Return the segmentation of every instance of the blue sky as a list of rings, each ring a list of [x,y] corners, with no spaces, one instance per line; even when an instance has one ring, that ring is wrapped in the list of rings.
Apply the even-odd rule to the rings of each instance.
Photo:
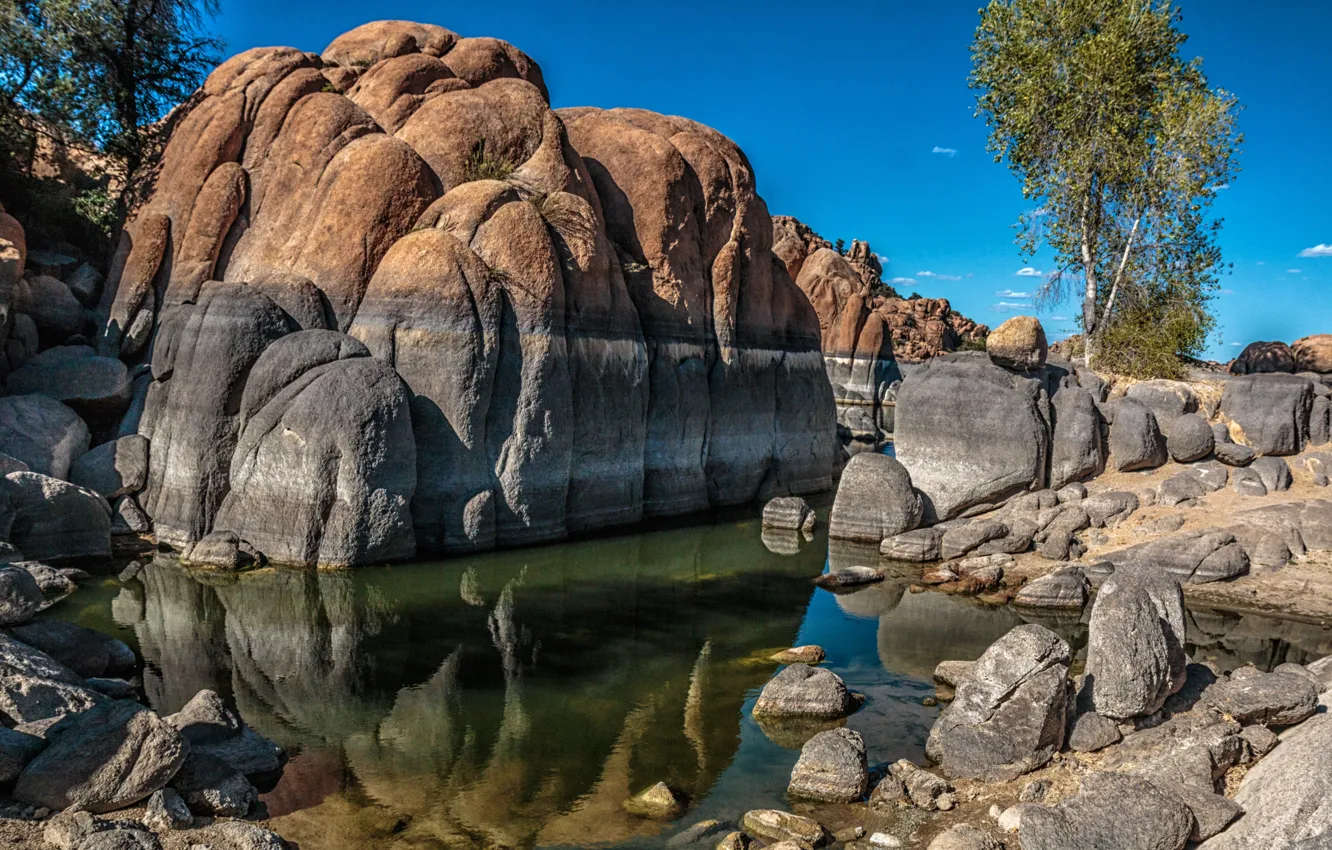
[[[317,52],[337,34],[373,18],[404,18],[440,24],[465,35],[503,37],[540,62],[555,106],[633,106],[686,116],[713,126],[740,143],[756,168],[759,190],[774,213],[796,215],[828,238],[863,238],[890,261],[885,278],[907,278],[898,288],[950,299],[957,309],[992,326],[1028,306],[1037,279],[1016,274],[1023,266],[1011,226],[1025,206],[1016,178],[986,153],[984,121],[973,117],[974,98],[966,85],[968,47],[982,0],[933,0],[929,2],[711,2],[629,3],[613,0],[444,4],[407,0],[377,2],[225,0],[216,27],[232,53],[258,45],[288,45]],[[1245,107],[1239,123],[1246,136],[1241,173],[1213,208],[1226,222],[1221,245],[1234,271],[1223,279],[1216,307],[1222,331],[1207,356],[1225,361],[1254,338],[1287,340],[1332,329],[1332,62],[1328,48],[1327,1],[1181,0],[1190,53],[1203,56],[1211,82],[1236,92]],[[1075,305],[1041,313],[1051,337],[1068,335]]]

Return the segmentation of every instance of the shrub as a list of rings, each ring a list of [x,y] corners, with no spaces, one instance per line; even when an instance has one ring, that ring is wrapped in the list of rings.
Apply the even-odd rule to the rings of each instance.
[[[513,163],[501,156],[492,156],[486,152],[486,139],[481,139],[473,148],[466,163],[462,182],[466,183],[482,180],[505,180],[512,174],[516,167]]]

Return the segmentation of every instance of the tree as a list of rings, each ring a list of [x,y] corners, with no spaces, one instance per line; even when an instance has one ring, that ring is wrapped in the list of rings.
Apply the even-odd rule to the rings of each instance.
[[[201,33],[205,18],[217,13],[217,0],[0,0],[0,148],[12,159],[28,154],[27,168],[31,169],[35,136],[46,135],[64,144],[102,156],[111,178],[123,187],[139,171],[153,137],[153,124],[194,91],[217,60],[222,42]]]
[[[1187,38],[1178,28],[1182,16],[1169,0],[994,0],[983,10],[972,48],[971,87],[977,91],[977,115],[987,119],[990,150],[1021,179],[1024,196],[1040,206],[1018,219],[1018,246],[1030,257],[1043,245],[1054,253],[1057,266],[1038,292],[1045,304],[1079,296],[1088,363],[1100,355],[1113,365],[1135,344],[1174,347],[1171,355],[1198,355],[1215,324],[1208,305],[1224,267],[1217,239],[1222,221],[1207,216],[1212,199],[1238,174],[1238,102],[1231,93],[1210,87],[1199,59],[1186,60],[1179,53]],[[1152,371],[1163,371],[1160,358],[1150,358]],[[1150,328],[1151,334],[1135,335],[1134,328]]]

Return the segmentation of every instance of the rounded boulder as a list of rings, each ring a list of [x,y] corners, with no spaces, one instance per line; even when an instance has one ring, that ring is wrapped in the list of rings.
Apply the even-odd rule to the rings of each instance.
[[[830,535],[835,538],[875,543],[919,527],[924,511],[921,496],[912,486],[911,476],[903,465],[894,458],[878,453],[862,453],[853,457],[847,465],[840,481],[830,517]]]
[[[1048,353],[1048,344],[1043,327],[1037,318],[1030,316],[1017,316],[1006,321],[990,332],[986,339],[986,352],[997,365],[1024,371],[1030,371],[1042,368],[1045,364]]]
[[[1170,433],[1166,441],[1169,454],[1175,462],[1186,463],[1200,460],[1212,453],[1215,443],[1214,434],[1210,425],[1200,414],[1190,413],[1178,417],[1174,422]]]

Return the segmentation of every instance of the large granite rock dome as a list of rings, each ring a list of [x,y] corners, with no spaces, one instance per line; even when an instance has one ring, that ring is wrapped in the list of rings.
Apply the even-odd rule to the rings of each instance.
[[[126,228],[103,295],[100,353],[153,366],[139,431],[152,441],[145,508],[152,514],[159,539],[185,552],[210,535],[287,563],[355,563],[551,540],[582,530],[829,487],[834,468],[834,407],[821,351],[819,317],[772,250],[772,223],[745,155],[727,137],[694,122],[637,110],[552,109],[539,66],[511,44],[421,24],[381,20],[340,36],[319,56],[287,48],[251,49],[223,63],[175,118],[153,193]]]

